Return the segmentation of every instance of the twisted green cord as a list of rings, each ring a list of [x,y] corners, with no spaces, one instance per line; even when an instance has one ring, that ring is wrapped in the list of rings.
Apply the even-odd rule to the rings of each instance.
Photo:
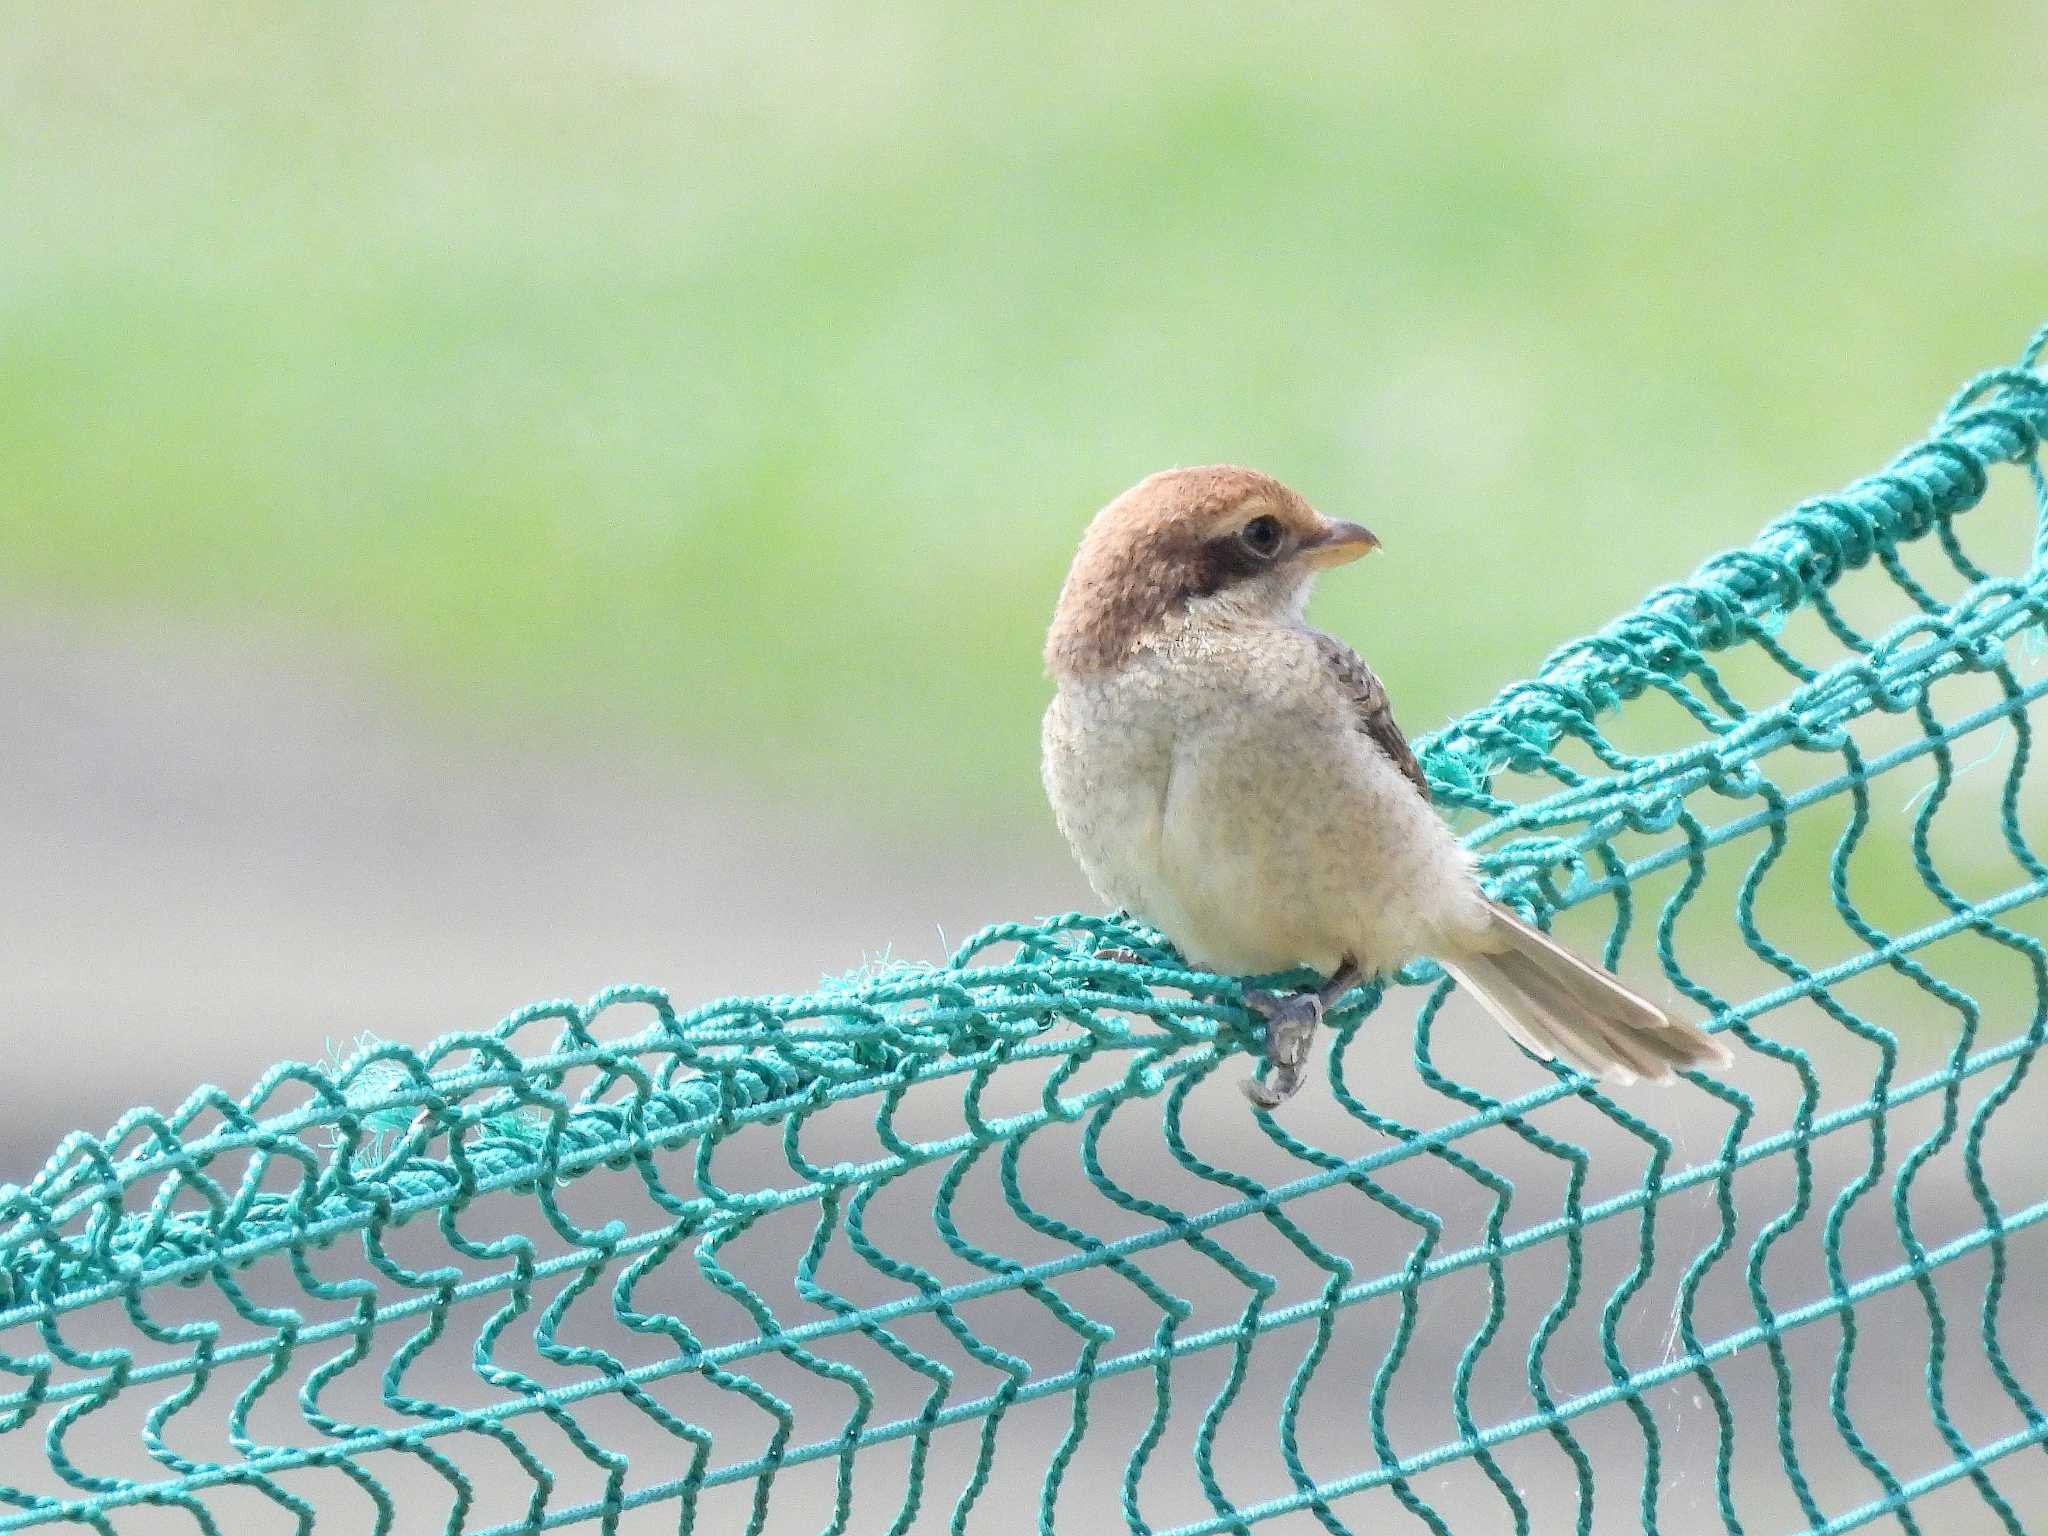
[[[1472,1080],[1438,1052],[1451,983],[1425,961],[1333,1009],[1326,1116],[1248,1112],[1231,1087],[1259,1033],[1240,981],[1186,970],[1155,933],[1085,914],[986,929],[941,967],[892,966],[799,996],[728,999],[682,1014],[649,987],[543,1004],[420,1050],[369,1041],[344,1063],[277,1066],[240,1100],[214,1089],[66,1142],[25,1185],[0,1189],[0,1437],[41,1451],[1,1461],[0,1533],[66,1524],[111,1534],[151,1507],[201,1532],[280,1531],[612,1532],[651,1508],[686,1530],[1006,1529],[1029,1517],[1046,1533],[1117,1521],[1143,1536],[1206,1536],[1305,1514],[1325,1531],[1593,1530],[1620,1506],[1646,1533],[1713,1520],[1724,1530],[1952,1529],[1957,1497],[2008,1533],[2048,1525],[2048,1384],[2011,1337],[2009,1294],[2048,1216],[2024,1103],[2048,1029],[2048,945],[2019,917],[2048,887],[2024,823],[2048,586],[2047,328],[2014,366],[1979,374],[1889,469],[1795,509],[1418,746],[1495,889],[1534,917],[1598,924],[1609,965],[1648,967],[1742,1045],[1735,1074],[1624,1102],[1559,1069],[1533,1090]],[[1980,553],[1978,506],[2007,475],[2033,510],[2024,570]],[[1918,1395],[1871,1393],[1871,1308],[1884,1313],[1889,1361],[1914,1360]],[[1782,1255],[1818,1252],[1820,1294],[1787,1297]],[[775,1274],[756,1245],[794,1221],[802,1252]],[[1705,1401],[1712,1441],[1678,1432],[1676,1390]],[[1857,1001],[1880,980],[1925,1003],[1905,1015]],[[1045,1325],[1030,1341],[993,1332],[1012,1300]],[[987,1223],[1000,1208],[1041,1256],[1013,1257]],[[1065,1416],[1048,1447],[1017,1427],[1038,1404]],[[1881,1219],[1896,1253],[1864,1254],[1855,1235]],[[1080,1478],[1083,1452],[1109,1447],[1115,1475]],[[1128,1377],[1151,1388],[1137,1413],[1105,1388]],[[1673,1467],[1713,1479],[1710,1498],[1671,1484]],[[1902,1083],[1908,1047],[1940,1064]],[[1041,1190],[1055,1164],[1086,1182]]]

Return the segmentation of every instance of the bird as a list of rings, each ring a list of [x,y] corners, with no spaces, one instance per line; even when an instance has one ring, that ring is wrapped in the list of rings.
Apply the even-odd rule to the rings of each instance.
[[[1057,823],[1099,898],[1154,927],[1194,966],[1247,977],[1308,968],[1325,979],[1316,988],[1286,996],[1249,988],[1246,1004],[1265,1021],[1265,1074],[1242,1085],[1255,1104],[1270,1111],[1299,1089],[1322,1016],[1352,987],[1428,954],[1526,1051],[1618,1085],[1673,1081],[1680,1070],[1732,1065],[1729,1050],[1701,1027],[1674,1017],[1484,892],[1471,857],[1433,806],[1430,784],[1396,722],[1380,679],[1346,643],[1309,625],[1304,611],[1315,577],[1381,547],[1367,527],[1327,516],[1272,476],[1230,464],[1156,472],[1109,502],[1088,523],[1058,597],[1043,654],[1055,691],[1042,723],[1042,774]]]

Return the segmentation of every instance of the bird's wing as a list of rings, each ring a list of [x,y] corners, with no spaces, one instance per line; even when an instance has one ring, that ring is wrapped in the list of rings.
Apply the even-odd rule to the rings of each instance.
[[[1416,787],[1426,802],[1432,799],[1429,781],[1395,721],[1383,684],[1364,661],[1345,644],[1326,634],[1316,631],[1314,637],[1319,655],[1351,703],[1356,725]]]

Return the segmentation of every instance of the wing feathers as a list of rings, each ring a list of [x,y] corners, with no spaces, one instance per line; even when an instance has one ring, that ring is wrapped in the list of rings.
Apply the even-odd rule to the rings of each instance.
[[[1356,724],[1413,784],[1426,802],[1432,798],[1429,782],[1396,722],[1384,688],[1379,679],[1356,653],[1335,638],[1316,630],[1314,637],[1319,655],[1352,703]]]

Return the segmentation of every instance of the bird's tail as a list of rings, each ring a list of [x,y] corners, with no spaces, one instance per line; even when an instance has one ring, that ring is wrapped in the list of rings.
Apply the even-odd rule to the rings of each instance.
[[[1726,1047],[1695,1025],[1675,1019],[1626,987],[1612,974],[1580,958],[1497,903],[1482,936],[1443,962],[1489,1015],[1518,1042],[1542,1059],[1558,1059],[1587,1073],[1626,1085],[1642,1080],[1669,1084],[1679,1069],[1731,1066],[1732,1058]]]

